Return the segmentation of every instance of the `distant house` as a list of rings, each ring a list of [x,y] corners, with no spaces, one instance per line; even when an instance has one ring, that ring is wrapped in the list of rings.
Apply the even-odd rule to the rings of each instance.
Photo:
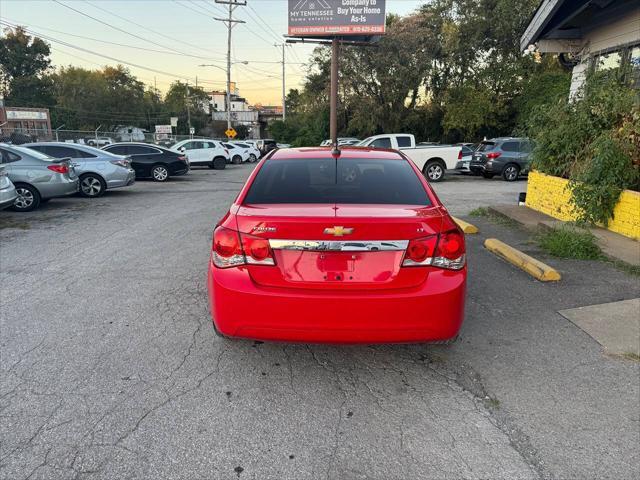
[[[592,70],[604,70],[629,65],[631,73],[635,78],[635,84],[640,87],[640,0],[543,0],[536,11],[521,38],[520,45],[522,52],[534,45],[540,53],[560,53],[560,59],[572,67],[572,79],[569,97],[574,97],[583,84],[588,72]]]

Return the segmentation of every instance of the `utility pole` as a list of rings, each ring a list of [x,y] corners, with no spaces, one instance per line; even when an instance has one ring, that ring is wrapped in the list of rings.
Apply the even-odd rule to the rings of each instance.
[[[286,63],[285,54],[285,47],[290,47],[292,46],[286,43],[278,44],[274,44],[275,47],[282,47],[282,106],[283,110],[282,119],[284,122],[286,119],[286,95],[285,74],[285,67]]]
[[[190,106],[189,104],[190,100],[189,89],[189,84],[187,80],[186,87],[186,98],[185,96],[187,110],[187,114],[188,126],[190,132],[191,127],[190,110]]]
[[[239,6],[246,6],[246,1],[242,0],[215,0],[215,3],[228,5],[228,18],[224,19],[222,18],[214,18],[214,20],[224,22],[228,29],[227,48],[227,88],[226,94],[227,104],[226,108],[227,114],[227,128],[231,129],[231,94],[230,90],[231,82],[231,52],[232,30],[235,25],[239,23],[247,23],[241,20],[237,20],[233,19],[233,11]]]

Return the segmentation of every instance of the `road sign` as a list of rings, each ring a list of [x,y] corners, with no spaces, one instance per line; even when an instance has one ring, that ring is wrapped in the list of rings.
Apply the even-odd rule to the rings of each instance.
[[[189,130],[190,135],[194,135],[195,133],[195,128],[191,127]]]
[[[385,33],[385,0],[288,0],[288,35],[302,37],[319,37],[352,35],[363,36],[380,35]]]
[[[171,134],[172,132],[172,126],[170,125],[156,125],[155,128],[155,132],[159,134]]]
[[[177,127],[178,119],[178,117],[171,117],[170,119],[170,123],[172,127]]]
[[[234,138],[237,136],[237,132],[232,128],[230,128],[226,130],[225,133],[228,138]]]

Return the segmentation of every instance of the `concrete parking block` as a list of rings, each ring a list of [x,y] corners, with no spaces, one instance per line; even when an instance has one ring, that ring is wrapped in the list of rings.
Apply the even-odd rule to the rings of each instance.
[[[635,299],[582,307],[560,311],[559,313],[584,331],[601,345],[607,354],[618,355],[631,355],[640,356],[640,297]]]
[[[555,269],[532,257],[494,238],[490,238],[485,241],[484,245],[488,250],[528,273],[535,278],[543,282],[550,281],[559,281],[561,277],[560,273]]]
[[[477,234],[479,231],[478,227],[463,220],[456,217],[452,217],[453,219],[463,231],[466,234]]]

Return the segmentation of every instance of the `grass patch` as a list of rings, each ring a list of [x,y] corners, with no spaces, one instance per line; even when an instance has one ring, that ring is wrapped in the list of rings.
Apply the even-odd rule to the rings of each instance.
[[[640,355],[637,354],[633,352],[626,352],[622,355],[625,359],[632,360],[638,362],[640,362]]]
[[[569,225],[550,229],[540,234],[537,239],[539,246],[546,252],[556,257],[585,260],[601,260],[605,258],[596,241],[596,237],[588,231]]]
[[[628,274],[633,276],[640,277],[640,266],[632,265],[622,261],[618,260],[612,260],[611,262],[614,267]]]
[[[491,211],[486,207],[479,207],[469,212],[469,216],[474,217],[480,217],[485,218],[495,224],[503,226],[512,227],[517,227],[518,223],[512,219],[505,216],[496,214]]]
[[[469,216],[476,217],[488,217],[489,213],[488,208],[484,207],[479,207],[469,212]]]

